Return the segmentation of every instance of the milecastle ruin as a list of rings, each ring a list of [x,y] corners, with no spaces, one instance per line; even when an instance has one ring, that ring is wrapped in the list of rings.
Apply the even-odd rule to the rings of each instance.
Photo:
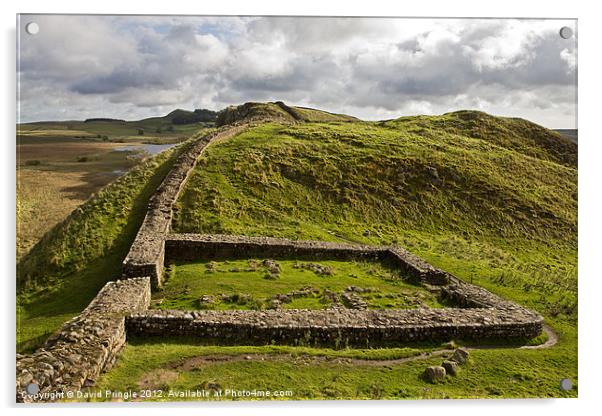
[[[410,341],[468,338],[531,338],[541,334],[544,320],[540,315],[477,286],[464,282],[448,273],[436,268],[400,247],[356,245],[313,241],[299,241],[267,237],[254,237],[218,235],[176,234],[171,232],[173,207],[199,157],[210,143],[230,138],[255,124],[246,122],[224,126],[194,141],[181,155],[149,201],[147,213],[128,255],[124,261],[122,280],[108,282],[82,313],[65,324],[58,333],[48,339],[43,347],[29,355],[17,355],[16,376],[17,400],[24,402],[62,399],[61,394],[93,385],[101,373],[111,368],[128,335],[147,336],[181,336],[221,340],[228,343],[251,344],[279,343],[336,347],[352,346],[363,347],[397,344]],[[311,259],[370,260],[389,264],[433,291],[453,307],[439,309],[375,310],[340,309],[313,310],[163,311],[149,309],[151,291],[162,286],[164,265],[175,260],[247,258],[253,257]],[[58,396],[32,396],[27,394],[27,387],[34,382],[42,393],[58,393]]]

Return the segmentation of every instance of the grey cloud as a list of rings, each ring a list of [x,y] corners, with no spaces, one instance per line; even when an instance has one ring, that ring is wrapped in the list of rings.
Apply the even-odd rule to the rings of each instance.
[[[52,118],[53,110],[58,118],[86,116],[152,115],[169,109],[171,105],[179,107],[203,106],[217,109],[244,101],[276,99],[338,111],[347,111],[366,118],[391,117],[413,111],[447,111],[459,105],[485,107],[480,109],[493,112],[505,110],[525,113],[542,122],[552,120],[551,113],[558,114],[559,123],[570,124],[574,117],[576,71],[566,59],[574,52],[575,42],[560,39],[554,25],[541,21],[368,19],[364,18],[305,18],[133,17],[41,16],[41,36],[34,39],[22,37],[20,70],[23,119]],[[38,97],[42,90],[54,104],[52,109],[43,106]],[[82,38],[75,35],[83,28],[89,29]]]

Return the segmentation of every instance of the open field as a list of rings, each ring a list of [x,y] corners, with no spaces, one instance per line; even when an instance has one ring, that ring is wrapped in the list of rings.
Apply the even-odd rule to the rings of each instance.
[[[68,213],[87,200],[90,196],[137,164],[141,159],[141,152],[137,150],[123,151],[128,146],[138,146],[143,143],[172,144],[180,142],[201,128],[202,124],[173,125],[169,115],[134,122],[118,121],[65,121],[18,124],[17,132],[17,259],[24,255],[49,229],[66,217]]]
[[[204,123],[195,123],[179,125],[172,124],[172,117],[168,115],[164,117],[157,117],[136,121],[123,121],[119,120],[105,121],[82,121],[36,122],[17,125],[17,136],[24,139],[35,140],[35,138],[43,137],[48,139],[69,138],[80,138],[110,141],[123,140],[143,140],[147,142],[168,142],[181,141],[203,127]]]
[[[345,292],[352,293],[366,303],[366,307],[372,309],[393,308],[398,309],[422,307],[442,307],[435,296],[420,286],[404,281],[397,271],[388,269],[377,263],[335,261],[322,261],[316,262],[289,260],[250,259],[213,262],[180,263],[171,266],[169,279],[162,289],[154,293],[155,308],[162,309],[261,309],[282,307],[288,309],[324,309],[339,304],[347,306],[343,297]]]
[[[34,144],[17,144],[17,259],[21,258],[43,235],[96,192],[134,166],[141,160],[135,152],[115,151],[125,146],[121,144],[78,141],[46,142],[41,140]]]

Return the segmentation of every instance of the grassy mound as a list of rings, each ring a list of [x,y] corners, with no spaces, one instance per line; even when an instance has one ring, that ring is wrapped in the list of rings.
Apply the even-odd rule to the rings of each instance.
[[[487,141],[498,146],[540,159],[552,161],[573,168],[577,168],[577,144],[558,132],[550,130],[524,119],[497,117],[478,111],[458,111],[437,116],[404,117],[380,123],[381,125],[395,129],[399,129],[424,136],[436,138],[443,132]]]
[[[221,111],[218,115],[216,123],[217,126],[243,121],[273,121],[285,123],[306,122],[334,122],[359,121],[356,117],[339,114],[330,113],[325,111],[303,107],[297,107],[289,106],[280,101],[264,103],[250,102],[237,106],[231,106]]]

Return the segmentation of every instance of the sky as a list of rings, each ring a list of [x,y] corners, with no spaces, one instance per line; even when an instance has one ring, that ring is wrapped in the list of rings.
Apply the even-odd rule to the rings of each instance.
[[[576,128],[577,66],[576,38],[564,39],[558,34],[561,27],[570,26],[576,33],[576,21],[570,20],[349,18],[141,16],[21,15],[18,27],[18,79],[19,121],[76,120],[94,117],[108,117],[132,120],[165,114],[177,108],[187,109],[204,108],[216,110],[250,101],[278,101],[352,115],[369,121],[419,114],[438,114],[463,109],[475,109],[498,115],[525,118],[550,128]],[[37,22],[40,31],[34,35],[26,34],[25,27],[28,22]]]

